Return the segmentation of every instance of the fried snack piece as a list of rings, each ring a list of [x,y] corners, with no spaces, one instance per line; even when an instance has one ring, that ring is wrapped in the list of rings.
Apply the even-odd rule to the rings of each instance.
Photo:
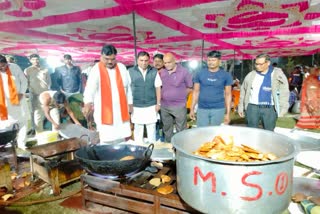
[[[149,183],[154,186],[158,187],[161,183],[161,179],[159,178],[154,178],[150,180]]]
[[[270,160],[274,160],[277,159],[276,155],[272,153],[269,153],[265,154],[265,157]]]
[[[293,202],[298,203],[302,201],[303,200],[307,199],[307,196],[305,194],[298,192],[294,194],[291,198]]]
[[[242,144],[241,145],[244,151],[248,152],[253,153],[259,154],[260,152],[256,150],[249,146]]]
[[[168,185],[160,187],[157,189],[157,193],[158,192],[161,194],[166,195],[172,193],[174,189],[171,185]]]
[[[12,194],[6,194],[1,197],[3,201],[7,201],[9,199],[14,197],[14,195]]]
[[[207,152],[211,150],[215,144],[215,142],[207,142],[203,144],[202,144],[199,151],[202,152]]]
[[[122,161],[131,160],[135,159],[135,157],[130,155],[128,156],[123,157],[119,160]]]
[[[171,178],[167,175],[163,175],[159,176],[161,177],[161,182],[163,183],[167,183],[171,181]]]
[[[219,160],[228,161],[245,162],[264,161],[268,161],[272,160],[277,159],[276,155],[272,153],[267,153],[265,154],[247,145],[240,144],[241,146],[234,145],[233,136],[227,135],[218,135],[210,142],[206,142],[199,147],[193,154],[204,157]]]

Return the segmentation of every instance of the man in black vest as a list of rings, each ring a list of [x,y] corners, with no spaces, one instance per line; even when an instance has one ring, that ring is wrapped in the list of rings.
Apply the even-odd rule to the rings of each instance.
[[[162,83],[159,75],[157,69],[153,68],[149,65],[150,60],[150,56],[146,51],[142,51],[138,53],[137,65],[129,69],[131,80],[131,84],[133,99],[133,105],[129,106],[131,113],[132,111],[131,119],[134,124],[134,138],[136,142],[144,142],[144,125],[146,125],[148,143],[152,143],[156,141],[156,130],[157,114],[160,109],[161,91],[161,87]]]

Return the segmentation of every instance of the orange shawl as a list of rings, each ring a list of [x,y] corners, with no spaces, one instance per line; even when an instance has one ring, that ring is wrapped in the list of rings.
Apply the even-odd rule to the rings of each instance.
[[[112,95],[110,79],[108,72],[105,66],[101,61],[99,64],[100,75],[101,95],[101,110],[102,124],[110,125],[113,124],[113,116],[112,99]],[[122,121],[129,121],[130,117],[129,116],[128,106],[125,92],[122,80],[120,71],[117,64],[115,68],[116,72],[116,80],[120,101],[120,105],[121,111]]]
[[[15,83],[12,77],[11,70],[10,72],[9,66],[7,66],[6,71],[6,72],[8,79],[9,95],[10,99],[10,103],[14,105],[18,105],[19,103],[18,93],[17,92]],[[4,89],[4,83],[2,79],[2,75],[0,73],[0,120],[7,120],[8,118],[8,113],[6,105],[6,101]]]

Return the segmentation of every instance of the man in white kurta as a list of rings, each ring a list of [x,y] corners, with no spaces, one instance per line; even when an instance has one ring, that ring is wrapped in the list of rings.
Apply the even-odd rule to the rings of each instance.
[[[147,143],[154,143],[156,140],[156,128],[157,116],[160,109],[161,92],[161,88],[162,82],[157,70],[149,65],[150,57],[148,52],[142,51],[138,53],[137,61],[137,65],[129,69],[131,80],[131,84],[133,100],[133,108],[131,118],[133,124],[134,122],[134,140],[139,143],[145,142],[144,135],[144,125],[146,126],[147,134]]]
[[[18,147],[24,149],[26,141],[26,134],[27,130],[26,128],[27,120],[27,116],[26,111],[27,113],[26,105],[24,105],[25,101],[25,94],[28,85],[27,80],[23,72],[19,66],[13,63],[8,63],[1,58],[4,57],[0,55],[0,73],[2,80],[3,87],[6,100],[6,105],[8,113],[8,120],[17,121],[19,125],[20,130],[19,130],[17,139]],[[19,98],[19,105],[12,105],[10,101],[9,89],[8,82],[8,76],[5,70],[7,66],[9,67],[13,81],[14,81]]]
[[[90,73],[84,93],[84,116],[88,113],[93,106],[94,110],[94,120],[97,126],[97,130],[99,131],[100,143],[110,143],[123,141],[126,138],[131,136],[130,121],[122,121],[121,115],[121,111],[119,95],[117,86],[116,81],[116,71],[115,67],[118,66],[121,76],[128,104],[132,104],[132,94],[130,86],[130,76],[125,66],[121,63],[116,62],[116,49],[110,44],[105,51],[105,47],[103,48],[101,57],[100,62],[105,64],[110,80],[112,100],[113,118],[113,124],[108,125],[106,124],[102,124],[101,111],[101,96],[107,96],[103,93],[101,93],[101,85],[100,78],[99,63],[95,64]],[[111,46],[111,52],[109,51]]]

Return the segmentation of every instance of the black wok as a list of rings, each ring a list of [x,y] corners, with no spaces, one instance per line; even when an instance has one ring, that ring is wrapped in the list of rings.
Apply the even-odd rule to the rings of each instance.
[[[12,129],[10,130],[0,131],[0,145],[6,145],[6,144],[11,142],[12,141],[16,140],[17,134],[19,130],[19,128],[18,124],[14,124]]]
[[[92,146],[82,147],[75,152],[75,156],[78,160],[80,164],[87,172],[91,174],[96,175],[103,177],[115,177],[113,178],[129,176],[137,172],[147,165],[150,159],[154,146],[152,143],[148,147],[125,144],[117,145],[96,145]],[[119,160],[127,156],[134,156],[134,159],[130,160]]]

